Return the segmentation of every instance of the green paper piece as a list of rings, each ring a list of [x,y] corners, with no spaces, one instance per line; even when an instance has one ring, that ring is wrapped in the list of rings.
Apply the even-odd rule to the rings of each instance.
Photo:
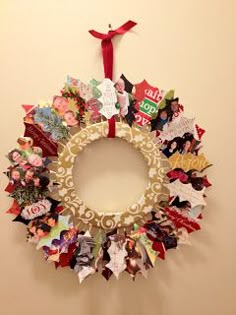
[[[145,235],[147,234],[141,234],[139,239],[140,239],[141,242],[144,246],[146,250],[148,256],[151,262],[152,266],[156,265],[155,264],[156,258],[158,253],[152,249],[152,241]]]
[[[42,126],[43,131],[50,133],[51,136],[53,140],[58,141],[58,140],[67,138],[69,132],[68,128],[63,125],[63,121],[51,107],[45,107],[41,108],[37,108],[34,118],[35,122],[40,123]]]
[[[98,99],[100,96],[101,98],[102,93],[101,92],[97,87],[101,82],[98,81],[94,79],[93,79],[91,80],[90,80],[89,84],[92,88],[92,93],[94,97]]]
[[[117,102],[115,105],[116,108],[119,109],[120,109],[120,104]]]
[[[96,236],[94,238],[95,245],[92,252],[95,259],[98,255],[99,251],[102,244],[103,238],[103,234],[101,230],[96,234]]]
[[[151,117],[157,113],[157,104],[153,101],[147,98],[143,98],[145,99],[141,102],[140,103],[140,107],[139,111],[144,113],[150,117]]]
[[[174,90],[169,90],[171,91],[168,91],[164,97],[164,98],[159,104],[159,109],[162,109],[166,107],[166,99],[170,99],[174,98]]]
[[[136,223],[135,222],[133,226],[135,231],[139,229],[139,225]]]
[[[158,253],[152,248],[153,242],[147,237],[146,233],[138,233],[138,238],[141,243],[144,247],[152,265],[153,267],[155,264],[156,258]],[[134,231],[137,231],[137,233],[140,226],[139,225],[135,223],[134,226]]]

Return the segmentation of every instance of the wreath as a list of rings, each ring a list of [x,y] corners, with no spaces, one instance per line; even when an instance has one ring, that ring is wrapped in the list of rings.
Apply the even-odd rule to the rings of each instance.
[[[200,222],[205,204],[205,189],[211,185],[203,173],[210,165],[203,153],[198,153],[202,147],[201,139],[205,131],[195,123],[195,119],[185,116],[183,107],[172,90],[166,91],[150,85],[146,80],[133,85],[123,74],[114,83],[111,79],[112,75],[105,75],[112,69],[104,56],[105,79],[101,82],[94,79],[87,84],[69,76],[62,90],[49,102],[42,102],[36,105],[22,105],[25,111],[24,123],[25,127],[24,136],[17,138],[17,146],[8,153],[8,158],[11,164],[5,173],[10,181],[5,189],[14,200],[8,212],[16,217],[12,221],[24,223],[27,228],[27,241],[36,244],[36,248],[43,250],[46,261],[55,263],[56,268],[68,266],[77,273],[80,283],[91,274],[99,271],[108,280],[113,274],[117,279],[122,271],[127,271],[134,280],[138,273],[146,277],[148,269],[153,267],[158,259],[165,259],[165,254],[168,249],[175,248],[180,244],[190,244],[188,234],[200,229]],[[124,139],[141,152],[148,166],[148,184],[140,199],[128,208],[108,213],[88,208],[75,190],[72,176],[75,159],[85,147],[92,142],[104,137]],[[114,35],[123,33],[136,24],[130,21],[117,30],[102,34],[91,30],[91,34],[102,39],[103,52],[111,47],[111,39]]]

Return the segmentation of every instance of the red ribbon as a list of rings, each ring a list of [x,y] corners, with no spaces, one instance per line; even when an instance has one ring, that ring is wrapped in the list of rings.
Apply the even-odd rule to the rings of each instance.
[[[115,30],[109,30],[108,34],[103,34],[98,32],[94,30],[90,30],[89,33],[96,38],[100,39],[102,40],[101,44],[102,48],[103,61],[105,78],[109,78],[111,81],[113,77],[113,48],[112,41],[111,39],[116,35],[121,35],[125,33],[137,24],[138,23],[136,23],[132,21],[128,21],[120,27]],[[108,138],[109,137],[114,138],[115,136],[115,120],[114,116],[108,120],[109,126]]]

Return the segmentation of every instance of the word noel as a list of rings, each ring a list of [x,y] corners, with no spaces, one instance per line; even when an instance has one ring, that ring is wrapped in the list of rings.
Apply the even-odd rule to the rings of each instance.
[[[136,119],[136,123],[142,126],[146,124],[152,119],[153,115],[157,112],[158,106],[163,97],[161,92],[160,92],[158,88],[150,88],[144,90],[144,99],[137,104],[139,110],[135,115]]]

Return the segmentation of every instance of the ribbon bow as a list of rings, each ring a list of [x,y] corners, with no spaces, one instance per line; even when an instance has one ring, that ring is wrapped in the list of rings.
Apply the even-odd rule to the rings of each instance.
[[[103,34],[94,30],[90,30],[89,33],[96,38],[100,39],[102,40],[101,44],[102,48],[103,61],[105,78],[108,78],[112,80],[113,76],[113,47],[111,39],[116,35],[121,35],[125,33],[137,24],[138,23],[136,23],[132,21],[128,21],[120,27],[115,30],[109,30],[108,34]]]

